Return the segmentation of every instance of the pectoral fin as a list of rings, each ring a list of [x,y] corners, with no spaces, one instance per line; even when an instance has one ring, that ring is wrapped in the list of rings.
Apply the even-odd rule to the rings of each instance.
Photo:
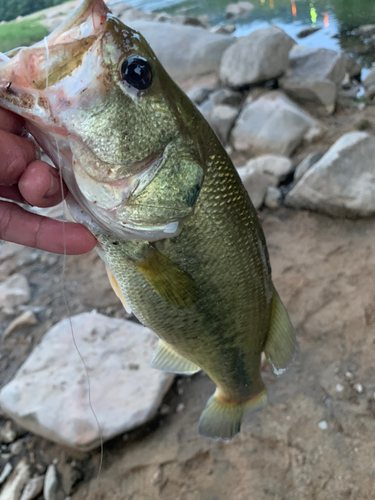
[[[177,308],[191,307],[199,298],[199,292],[198,288],[190,277],[167,257],[156,249],[150,246],[147,254],[147,258],[140,262],[135,262],[135,265],[144,277],[159,295],[168,302]]]
[[[290,320],[287,312],[276,290],[274,291],[270,331],[269,332],[264,351],[272,371],[276,375],[281,375],[293,360],[296,348],[296,343],[295,332]]]
[[[153,368],[172,373],[187,374],[193,374],[201,370],[200,369],[199,366],[188,360],[176,352],[167,344],[163,341],[159,339],[159,343],[150,363],[150,366]]]
[[[119,286],[117,281],[110,270],[109,269],[106,265],[106,269],[109,280],[112,287],[117,297],[119,298],[128,314],[131,314],[131,309],[127,303]]]

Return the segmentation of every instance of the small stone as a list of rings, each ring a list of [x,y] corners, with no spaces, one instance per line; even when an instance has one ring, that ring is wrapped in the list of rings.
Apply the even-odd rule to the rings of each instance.
[[[335,391],[338,393],[342,393],[344,390],[344,386],[341,384],[337,384],[335,388]]]
[[[50,464],[47,469],[47,471],[44,482],[43,489],[44,500],[57,500],[58,496],[58,493],[60,489],[60,485],[58,479],[56,468],[54,464]]]
[[[155,486],[159,485],[162,481],[163,474],[161,469],[158,469],[158,471],[156,471],[151,481],[151,483],[154,487]]]
[[[321,27],[308,27],[310,28],[303,29],[299,32],[298,32],[296,36],[299,38],[305,38],[313,34],[321,29]]]
[[[366,108],[366,103],[364,102],[360,102],[357,107],[358,107],[359,112],[360,111],[364,111]]]
[[[209,88],[204,86],[196,86],[191,89],[187,94],[191,101],[196,104],[199,105],[201,104],[208,99],[209,96],[212,91],[213,90]]]
[[[247,165],[245,167],[241,167],[237,169],[240,176],[243,184],[247,191],[250,197],[255,208],[260,208],[264,201],[269,185],[269,179],[261,172]]]
[[[130,363],[129,365],[129,369],[132,370],[138,370],[140,369],[140,365],[135,363]]]
[[[184,394],[184,389],[181,387],[179,387],[177,391],[180,396]]]
[[[276,187],[283,181],[292,173],[294,169],[294,165],[292,161],[288,158],[283,156],[277,155],[263,155],[249,161],[246,166],[249,168],[252,168],[260,172],[265,175],[268,180],[268,185]]]
[[[35,314],[29,310],[25,310],[21,315],[16,318],[10,323],[6,329],[3,334],[3,339],[9,335],[15,331],[37,324],[37,320]]]
[[[31,293],[29,285],[26,278],[21,274],[14,274],[5,281],[0,284],[0,308],[7,314],[12,314],[17,307],[30,301]]]
[[[176,409],[176,413],[180,413],[184,411],[185,407],[186,406],[182,403],[179,403]]]
[[[239,109],[226,105],[219,105],[213,107],[209,121],[210,124],[222,143],[225,144],[228,140],[229,133],[232,128],[239,113]]]
[[[326,431],[328,429],[328,425],[327,421],[323,420],[318,423],[318,427],[323,431]]]
[[[8,462],[9,463],[6,463],[1,473],[0,478],[0,485],[4,483],[4,482],[8,477],[11,473],[13,469],[12,465]]]
[[[24,488],[30,477],[30,470],[29,466],[25,460],[20,461],[2,489],[0,496],[0,500],[17,500],[21,497],[21,493]]]
[[[170,406],[166,404],[163,404],[161,407],[159,412],[161,416],[165,416],[169,414],[171,410]]]
[[[10,450],[13,455],[19,455],[21,452],[23,448],[23,440],[21,439],[17,441],[16,441],[10,445]]]
[[[14,430],[13,425],[11,420],[8,420],[5,424],[0,430],[0,442],[8,444],[14,442],[17,437],[17,432]]]
[[[243,100],[243,93],[235,91],[225,88],[221,88],[213,91],[209,96],[209,98],[213,104],[217,106],[220,105],[225,105],[233,107],[239,107]]]
[[[272,210],[276,210],[280,208],[281,200],[281,193],[279,189],[275,187],[271,186],[269,186],[267,190],[266,196],[265,199],[265,206],[270,209]]]
[[[32,500],[39,496],[42,491],[43,491],[43,487],[45,479],[45,478],[44,474],[43,476],[39,476],[31,479],[26,485],[24,489],[21,497],[20,500]]]
[[[241,17],[246,15],[252,12],[255,8],[253,4],[249,2],[245,1],[240,1],[240,2],[229,4],[226,8],[225,13],[226,11],[226,16],[228,19],[231,18]]]
[[[357,393],[362,394],[364,389],[363,390],[363,385],[360,383],[358,383],[353,386]]]
[[[222,25],[220,26],[212,27],[210,31],[217,34],[225,34],[229,35],[235,32],[236,30],[236,26],[234,25]]]
[[[348,370],[345,374],[345,376],[347,379],[351,379],[353,378],[353,374],[349,371]]]

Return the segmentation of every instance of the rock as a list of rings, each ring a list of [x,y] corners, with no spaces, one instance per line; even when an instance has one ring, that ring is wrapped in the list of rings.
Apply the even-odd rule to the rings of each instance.
[[[129,25],[135,21],[153,21],[156,17],[153,13],[140,10],[132,8],[126,8],[115,17],[118,17],[124,24]]]
[[[30,470],[29,466],[25,460],[21,460],[18,464],[6,483],[3,487],[0,496],[0,500],[18,500],[21,496],[22,491],[24,488],[30,477]]]
[[[226,88],[221,88],[216,90],[215,90],[210,94],[209,98],[214,105],[225,105],[233,107],[239,107],[243,100],[243,94]]]
[[[177,82],[184,82],[189,79],[219,71],[221,59],[224,51],[234,42],[234,38],[226,35],[215,34],[203,29],[191,26],[184,26],[166,23],[161,27],[160,23],[153,21],[132,21],[131,26],[141,32],[149,43],[166,70]]]
[[[247,166],[238,168],[238,172],[241,178],[242,182],[248,193],[250,197],[255,208],[257,209],[262,206],[266,195],[269,184],[269,179],[265,175],[258,171],[246,165]]]
[[[20,439],[11,444],[10,447],[10,451],[12,455],[19,455],[21,452],[23,448],[23,441],[24,440]]]
[[[25,304],[30,301],[31,295],[30,288],[26,278],[20,274],[14,274],[5,281],[0,284],[0,308],[7,314],[12,314],[16,308],[20,305]]]
[[[91,401],[100,424],[104,441],[144,424],[156,414],[164,395],[172,383],[174,375],[151,369],[149,365],[158,338],[149,330],[134,322],[107,317],[94,312],[81,314],[71,317],[76,340],[90,373]],[[2,388],[0,395],[1,406],[13,419],[25,428],[50,440],[81,450],[92,450],[100,444],[100,435],[97,424],[89,405],[86,372],[81,360],[74,347],[69,320],[65,319],[48,331],[41,342],[33,351],[11,382]],[[139,366],[138,370],[130,369],[136,362]]]
[[[232,132],[232,144],[237,151],[245,152],[255,154],[265,154],[269,153],[288,156],[296,149],[310,129],[317,128],[318,124],[313,118],[280,92],[276,91],[264,95],[252,103],[245,106],[240,115]]]
[[[206,120],[209,122],[211,121],[211,116],[214,106],[211,100],[206,100],[199,106],[197,106],[199,110]]]
[[[42,493],[45,479],[45,476],[39,476],[32,478],[26,485],[21,496],[20,500],[32,500],[34,499]]]
[[[338,393],[342,393],[344,390],[345,389],[343,385],[341,384],[337,384],[335,388],[335,391]]]
[[[14,442],[17,437],[17,433],[15,429],[13,427],[12,421],[8,420],[4,425],[4,426],[0,428],[0,442],[2,443],[9,444],[13,442]]]
[[[363,392],[363,385],[359,383],[355,384],[354,384],[353,388],[355,389],[357,393],[362,394]]]
[[[288,158],[283,156],[271,155],[264,155],[251,160],[247,163],[247,167],[252,168],[260,172],[265,175],[268,180],[268,185],[276,187],[280,185],[280,183],[286,179],[288,175],[292,173],[294,169],[293,162]]]
[[[167,22],[173,23],[176,24],[192,26],[199,27],[205,29],[207,29],[208,26],[199,19],[195,17],[184,15],[177,15],[175,16],[171,16],[169,20]]]
[[[204,86],[197,86],[193,88],[187,93],[187,94],[191,101],[196,104],[199,105],[201,104],[208,99],[209,96],[212,91],[213,90],[209,88]]]
[[[366,89],[374,85],[375,85],[375,68],[373,68],[369,73],[363,82],[363,86],[364,85]]]
[[[311,27],[303,29],[302,30],[298,32],[296,36],[299,38],[305,38],[313,34],[321,29],[321,27]]]
[[[230,35],[236,31],[236,26],[234,25],[222,25],[220,26],[212,27],[210,31],[213,33]]]
[[[230,87],[239,88],[247,86],[251,84],[262,82],[282,75],[288,67],[288,59],[289,51],[296,42],[281,29],[274,26],[269,27],[257,30],[245,37],[239,38],[235,43],[225,50],[222,59],[220,69],[220,78],[222,82]]]
[[[4,467],[0,475],[0,485],[2,485],[4,483],[11,473],[13,469],[13,466],[10,464],[12,463],[7,462]]]
[[[241,17],[247,15],[252,12],[255,8],[253,4],[249,2],[245,1],[241,1],[237,3],[230,4],[227,6],[225,11],[226,13],[226,17],[229,18]]]
[[[319,161],[312,166],[287,196],[285,201],[288,205],[298,208],[304,208],[314,210],[338,217],[354,217],[369,216],[375,214],[375,165],[373,159],[375,155],[375,137],[365,132],[350,132],[341,137]]]
[[[344,52],[342,55],[344,59],[345,63],[345,71],[349,76],[350,78],[359,77],[361,74],[362,68],[360,64],[356,61],[356,59],[349,54]]]
[[[365,92],[364,97],[368,100],[373,100],[375,96],[375,84],[367,87]]]
[[[267,190],[266,196],[265,199],[265,206],[268,208],[272,210],[276,210],[280,208],[281,202],[281,193],[279,189],[275,187],[271,186],[269,186]]]
[[[323,431],[326,431],[328,429],[328,425],[327,421],[323,420],[318,423],[318,427]]]
[[[37,324],[37,320],[33,312],[28,310],[26,311],[25,311],[11,322],[6,329],[3,334],[3,338],[4,338],[13,332],[23,328]]]
[[[239,113],[238,109],[225,105],[213,106],[209,121],[211,126],[223,144],[227,144],[229,133],[232,128]]]
[[[328,49],[320,48],[313,48],[299,47],[290,51],[289,57],[290,66],[285,77],[300,79],[308,79],[316,81],[323,81],[328,80],[338,85],[342,82],[346,71],[346,61],[343,53]]]
[[[351,79],[349,74],[347,73],[346,73],[344,78],[342,82],[341,83],[341,87],[346,90],[350,89],[351,87]]]
[[[375,24],[371,24],[367,25],[363,25],[356,29],[351,33],[356,36],[362,36],[367,37],[372,35],[375,34]]]
[[[306,173],[310,168],[322,158],[323,154],[323,153],[319,152],[315,152],[310,154],[297,166],[294,177],[294,182],[297,183]]]
[[[284,77],[279,80],[280,87],[293,99],[302,104],[310,110],[324,116],[334,113],[337,94],[337,87],[341,83],[345,76],[346,63],[344,57],[341,53],[332,50],[324,49],[301,49],[290,54],[290,66]]]
[[[57,473],[56,468],[54,464],[50,464],[47,469],[46,475],[44,480],[43,491],[44,500],[62,500],[65,498],[65,494],[63,493]]]

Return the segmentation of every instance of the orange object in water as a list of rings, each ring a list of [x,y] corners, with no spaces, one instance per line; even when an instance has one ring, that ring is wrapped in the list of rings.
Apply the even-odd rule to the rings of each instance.
[[[329,27],[329,14],[330,13],[326,12],[324,14],[324,25],[325,27]]]
[[[292,12],[293,17],[297,17],[297,6],[296,8],[295,0],[291,0],[291,4]]]

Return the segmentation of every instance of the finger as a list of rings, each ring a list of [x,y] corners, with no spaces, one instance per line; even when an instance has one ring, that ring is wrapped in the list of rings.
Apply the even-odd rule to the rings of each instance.
[[[0,186],[0,197],[3,198],[21,203],[25,203],[25,201],[20,193],[20,192],[17,186]]]
[[[96,246],[96,241],[92,234],[82,225],[74,223],[66,223],[58,221],[27,212],[14,203],[0,202],[0,238],[5,240],[24,245],[59,254],[76,255],[86,253],[92,250]]]
[[[53,206],[61,202],[63,197],[65,197],[67,193],[67,189],[64,183],[62,188],[58,171],[46,163],[38,160],[29,164],[19,180],[18,186],[21,194],[26,201],[32,206],[45,207]]]
[[[24,127],[24,120],[19,116],[15,114],[10,111],[0,108],[0,129],[7,132],[19,134]]]
[[[35,160],[36,156],[36,148],[34,143],[30,140],[0,130],[0,150],[1,154],[0,159],[0,185],[5,185],[9,186],[17,183],[20,177],[28,164]]]

